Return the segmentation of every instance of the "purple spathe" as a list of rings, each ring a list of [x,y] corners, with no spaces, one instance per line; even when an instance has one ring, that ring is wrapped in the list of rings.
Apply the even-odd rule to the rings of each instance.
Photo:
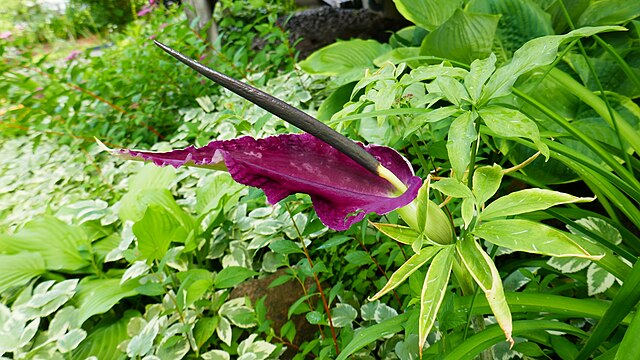
[[[227,169],[235,181],[242,184],[260,188],[264,191],[269,202],[274,204],[293,193],[305,193],[310,195],[316,212],[323,223],[334,230],[344,230],[354,223],[363,219],[366,214],[373,212],[382,215],[406,205],[415,199],[422,182],[420,178],[415,176],[409,163],[401,155],[391,148],[373,145],[362,146],[408,187],[402,195],[386,180],[370,172],[345,155],[309,134],[285,134],[258,139],[247,136],[231,140],[214,141],[201,148],[190,147],[165,153],[142,152],[133,150],[116,150],[120,156],[151,161],[160,166],[171,165],[175,167],[191,165],[222,170]]]

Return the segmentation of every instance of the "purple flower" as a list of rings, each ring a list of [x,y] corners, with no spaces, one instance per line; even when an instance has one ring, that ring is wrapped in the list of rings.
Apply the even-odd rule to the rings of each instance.
[[[148,5],[145,5],[141,10],[137,12],[137,16],[140,17],[144,16],[152,11],[152,7]]]
[[[12,36],[12,32],[10,31],[5,31],[1,33],[0,34],[0,39],[4,40],[10,38]]]
[[[315,209],[321,221],[333,230],[345,230],[371,212],[382,215],[411,203],[416,197],[422,182],[420,178],[415,176],[409,162],[393,149],[382,146],[358,144],[394,174],[408,188],[402,195],[389,181],[372,173],[339,151],[309,134],[285,134],[257,140],[248,136],[226,141],[214,141],[201,148],[189,147],[184,149],[161,153],[127,150],[109,150],[112,154],[129,159],[151,161],[160,166],[170,165],[176,167],[188,165],[220,170],[228,170],[234,180],[242,184],[263,189],[270,203],[274,204],[293,193],[305,193],[310,195]]]
[[[83,51],[77,50],[73,50],[64,60],[68,62],[69,61],[73,60],[79,56],[82,52]]]

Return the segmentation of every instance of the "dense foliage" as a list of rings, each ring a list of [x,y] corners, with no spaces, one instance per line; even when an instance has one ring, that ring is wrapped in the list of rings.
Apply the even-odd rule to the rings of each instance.
[[[291,8],[289,3],[252,1],[249,8],[224,0],[215,11],[221,37],[212,47],[190,28],[180,8],[157,7],[104,41],[110,45],[98,50],[52,54],[10,36],[0,40],[0,116],[0,231],[0,354],[7,358],[96,359],[230,359],[321,358],[325,359],[510,358],[542,359],[637,358],[640,327],[637,256],[640,252],[640,161],[640,68],[640,6],[620,0],[581,1],[541,0],[394,0],[399,12],[415,25],[394,33],[386,45],[372,40],[342,41],[321,49],[297,65],[295,50],[276,18]],[[152,45],[156,38],[205,64],[262,89],[318,117],[352,139],[392,147],[407,157],[424,183],[411,211],[404,208],[381,217],[371,215],[342,233],[323,226],[306,195],[292,195],[270,206],[260,190],[239,185],[226,173],[197,168],[172,168],[119,160],[100,151],[93,136],[113,147],[132,147],[163,151],[248,135],[258,138],[296,130],[246,101],[204,80]]]

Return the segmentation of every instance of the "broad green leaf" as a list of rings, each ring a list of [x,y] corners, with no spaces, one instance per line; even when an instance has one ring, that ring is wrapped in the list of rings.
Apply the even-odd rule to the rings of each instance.
[[[387,236],[403,244],[407,245],[411,245],[415,240],[420,238],[422,236],[417,231],[409,227],[393,224],[376,223],[370,222],[375,228]]]
[[[250,269],[244,267],[236,266],[230,266],[223,269],[219,272],[217,274],[214,281],[214,284],[216,288],[220,289],[233,287],[258,274],[258,273]]]
[[[45,262],[42,256],[36,252],[31,252],[23,251],[16,254],[8,255],[4,255],[0,254],[0,274],[3,274],[0,278],[0,294],[11,288],[25,285],[34,278],[46,272]]]
[[[196,200],[197,200],[195,209],[197,213],[201,215],[209,212],[221,206],[224,206],[225,201],[228,201],[235,195],[236,199],[238,194],[245,187],[234,181],[228,173],[220,173],[216,176],[213,179],[196,189]]]
[[[299,63],[300,67],[305,71],[312,74],[319,74],[331,76],[342,75],[346,78],[355,75],[359,80],[364,74],[364,70],[374,67],[373,60],[392,49],[388,44],[382,44],[374,40],[367,40],[356,39],[348,41],[341,41],[322,48],[316,51],[307,58]],[[343,83],[351,82],[346,80]]]
[[[495,164],[492,166],[483,166],[476,169],[473,176],[473,190],[478,206],[481,206],[495,194],[499,188],[503,176],[502,169],[499,165]]]
[[[459,180],[455,178],[444,178],[436,182],[432,183],[431,187],[439,191],[448,196],[456,198],[463,198],[474,197],[474,195],[470,189],[464,183]]]
[[[98,359],[105,359],[122,360],[126,359],[126,354],[116,349],[120,343],[129,338],[127,334],[127,324],[131,318],[142,315],[138,312],[133,310],[126,310],[122,318],[114,322],[94,327],[88,335],[72,353],[72,359],[77,360],[86,359],[91,356],[95,356]]]
[[[290,240],[277,240],[268,245],[273,252],[281,254],[286,254],[303,253],[303,252],[298,244]]]
[[[511,313],[504,294],[501,278],[497,269],[493,261],[480,246],[476,241],[473,236],[469,235],[464,239],[456,243],[456,248],[466,268],[483,291],[488,302],[500,327],[504,333],[508,342],[513,346],[514,342],[512,338],[512,320]]]
[[[640,311],[636,311],[633,319],[630,325],[627,329],[616,353],[615,360],[640,359],[640,346],[638,346],[638,339],[640,339]]]
[[[163,258],[168,250],[171,242],[183,240],[186,236],[185,229],[181,227],[177,219],[168,212],[165,208],[155,205],[150,205],[147,209],[143,218],[134,224],[132,229],[138,240],[138,248],[142,257],[148,261],[159,260]]]
[[[513,85],[520,75],[542,66],[550,64],[555,60],[558,52],[558,47],[563,43],[575,39],[583,37],[591,36],[598,33],[612,31],[622,31],[627,30],[622,27],[612,26],[604,26],[600,27],[587,27],[574,30],[564,35],[551,35],[545,36],[531,40],[526,43],[519,49],[515,51],[512,60],[507,64],[497,69],[486,84],[479,102],[484,103],[494,98],[504,96],[510,93]]]
[[[43,216],[29,222],[17,233],[12,235],[0,234],[0,253],[13,254],[24,252],[31,252],[40,254],[44,261],[47,270],[75,271],[82,269],[90,264],[88,257],[82,253],[90,248],[90,242],[86,234],[81,228],[68,225],[53,217]]]
[[[487,58],[474,60],[471,64],[469,73],[464,77],[464,85],[473,102],[475,102],[479,99],[484,85],[495,70],[496,57],[494,53],[491,53]]]
[[[367,252],[359,250],[355,250],[357,251],[352,251],[347,254],[344,258],[349,264],[354,264],[352,265],[360,266],[373,263],[371,257]]]
[[[373,301],[381,297],[401,284],[412,274],[437,254],[442,248],[438,246],[431,246],[422,249],[422,250],[419,254],[415,254],[410,258],[397,270],[391,275],[386,285],[377,293],[373,296],[369,298],[369,301]]]
[[[446,145],[451,165],[456,179],[463,180],[464,176],[471,159],[471,153],[472,143],[476,141],[477,135],[474,123],[475,117],[471,112],[467,111],[454,120],[450,126],[448,138]]]
[[[618,0],[600,0],[596,1],[591,1],[591,3],[580,16],[576,26],[618,25],[621,24],[640,16],[640,2],[636,1]]]
[[[357,311],[353,306],[344,303],[336,304],[335,308],[331,309],[332,320],[333,326],[338,328],[345,327],[349,327],[357,317]]]
[[[457,107],[462,107],[465,103],[465,101],[470,101],[470,97],[465,88],[463,84],[458,80],[448,76],[438,76],[434,82],[438,87],[444,96],[445,99]]]
[[[452,244],[440,250],[434,258],[430,265],[423,284],[421,292],[419,324],[419,348],[421,353],[425,341],[436,319],[438,312],[446,291],[454,258],[455,248]]]
[[[396,48],[388,52],[383,54],[374,60],[374,64],[379,67],[385,63],[389,62],[393,64],[405,63],[411,68],[416,68],[420,66],[421,62],[416,58],[419,58],[420,52],[420,48],[416,46],[410,47],[402,47]],[[417,60],[410,60],[415,59]]]
[[[120,279],[116,278],[100,279],[93,279],[86,277],[80,281],[74,300],[77,303],[79,323],[83,323],[85,320],[94,315],[103,313],[108,311],[123,298],[138,295],[133,289],[139,285],[136,281],[131,281],[120,286]]]
[[[332,117],[335,114],[342,109],[345,104],[350,101],[352,92],[356,82],[352,82],[343,85],[338,88],[331,93],[322,103],[318,109],[316,116],[318,120],[325,122],[329,121]]]
[[[143,190],[132,195],[126,194],[121,201],[121,206],[119,212],[120,219],[124,221],[128,220],[136,222],[143,218],[148,207],[152,205],[163,208],[177,220],[188,234],[194,227],[194,222],[190,215],[185,212],[177,203],[168,189],[149,189]]]
[[[599,260],[604,255],[598,254],[591,254],[572,239],[572,235],[540,223],[527,220],[517,219],[509,219],[505,220],[496,220],[480,224],[473,231],[474,235],[484,239],[496,245],[517,251],[560,257],[577,257],[595,260]]]
[[[490,130],[499,136],[509,138],[518,137],[522,137],[530,139],[534,142],[536,146],[545,157],[549,158],[549,150],[546,144],[541,141],[538,126],[520,111],[500,106],[490,105],[480,108],[478,111],[479,115]]]
[[[501,197],[489,204],[479,216],[484,220],[515,215],[547,209],[557,205],[592,201],[595,198],[582,198],[560,192],[544,189],[538,189],[534,188],[517,191]]]
[[[551,22],[551,16],[546,12],[533,0],[475,0],[470,2],[468,10],[474,12],[501,15],[499,25],[496,34],[496,39],[495,44],[499,53],[505,53],[508,59],[514,51],[522,46],[525,42],[538,37],[555,34]]]
[[[491,52],[494,37],[500,16],[469,13],[457,8],[453,15],[444,23],[426,36],[421,46],[420,55],[432,55],[457,61],[468,64],[472,63],[475,59],[485,59]]]
[[[403,330],[403,326],[410,318],[409,313],[404,313],[404,314],[385,320],[378,324],[365,328],[360,328],[356,330],[350,342],[345,346],[335,360],[346,360],[351,355],[360,349],[377,340],[387,336],[395,334]]]
[[[394,1],[399,12],[407,19],[415,24],[420,26],[428,30],[432,31],[442,24],[453,14],[455,10],[460,8],[463,2],[462,0],[434,0],[430,1],[418,0],[394,0]]]

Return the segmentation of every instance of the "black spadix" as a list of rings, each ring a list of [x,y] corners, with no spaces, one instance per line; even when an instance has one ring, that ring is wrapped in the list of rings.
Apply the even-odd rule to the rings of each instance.
[[[156,45],[169,54],[202,75],[220,85],[289,123],[323,141],[347,156],[374,174],[387,178],[386,169],[370,154],[354,142],[308,114],[258,89],[210,68],[159,42],[154,40]]]

